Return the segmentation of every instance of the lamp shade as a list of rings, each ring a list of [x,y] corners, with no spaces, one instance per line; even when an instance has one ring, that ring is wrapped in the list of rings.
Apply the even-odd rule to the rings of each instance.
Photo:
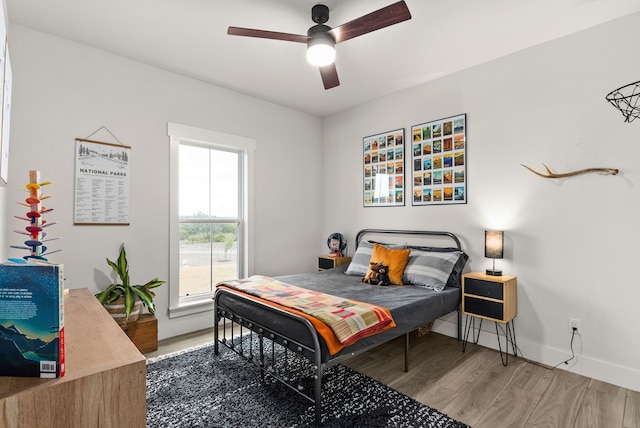
[[[485,231],[485,257],[489,258],[498,259],[503,259],[503,251],[504,245],[503,241],[504,231]]]

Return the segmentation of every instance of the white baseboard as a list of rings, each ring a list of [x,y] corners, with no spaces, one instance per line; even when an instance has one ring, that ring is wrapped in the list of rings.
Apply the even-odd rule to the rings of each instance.
[[[575,357],[567,364],[560,364],[557,368],[636,391],[640,391],[640,372],[634,369],[581,355],[581,344],[578,338],[574,344]],[[528,360],[552,367],[567,360],[571,357],[570,349],[557,349],[542,344],[530,342],[523,338],[515,337],[518,350],[518,355]],[[457,314],[453,313],[434,321],[432,331],[452,337],[457,338]],[[493,322],[485,322],[477,344],[493,349],[498,350],[498,343]],[[504,336],[501,335],[502,344],[504,349]],[[470,332],[470,337],[476,332]]]

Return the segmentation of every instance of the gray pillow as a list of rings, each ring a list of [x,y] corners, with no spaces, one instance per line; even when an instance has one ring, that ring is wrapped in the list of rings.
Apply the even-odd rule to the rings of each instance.
[[[403,283],[426,287],[438,291],[442,291],[446,286],[455,267],[460,265],[459,260],[465,254],[461,251],[446,251],[448,252],[434,251],[435,252],[412,249],[408,262],[403,275]]]
[[[359,244],[345,273],[350,275],[354,275],[365,276],[367,272],[369,265],[370,260],[373,252],[374,244],[366,241],[359,242]]]

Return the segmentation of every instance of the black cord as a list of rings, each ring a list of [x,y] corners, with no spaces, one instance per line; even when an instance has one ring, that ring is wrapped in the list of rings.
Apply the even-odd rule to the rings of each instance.
[[[572,334],[570,342],[570,347],[572,355],[568,360],[563,361],[552,367],[547,366],[543,364],[525,358],[520,349],[517,345],[515,347],[517,351],[516,356],[519,354],[522,359],[528,362],[548,369],[549,370],[553,370],[563,364],[567,364],[576,357],[574,351],[573,344],[576,332],[577,332],[577,328],[573,327]],[[507,340],[507,347],[510,342],[513,347],[513,342],[509,340],[504,329],[500,325],[500,330]]]
[[[573,343],[577,328],[573,327],[572,335],[570,343],[570,347],[572,355],[572,357],[564,361],[559,363],[551,368],[551,370],[552,370],[563,364],[567,364],[576,357],[573,348]]]

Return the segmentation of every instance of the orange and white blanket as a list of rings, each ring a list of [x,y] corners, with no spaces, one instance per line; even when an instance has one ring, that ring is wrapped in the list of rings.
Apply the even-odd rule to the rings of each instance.
[[[313,322],[317,330],[324,337],[330,352],[332,354],[362,338],[396,327],[389,310],[385,308],[367,303],[343,298],[291,285],[266,276],[255,275],[246,279],[224,282],[217,285],[241,291],[264,301],[281,306],[292,312],[305,314],[307,319],[319,321],[327,326],[336,338],[337,342],[327,335],[325,329],[318,328],[318,322]]]

